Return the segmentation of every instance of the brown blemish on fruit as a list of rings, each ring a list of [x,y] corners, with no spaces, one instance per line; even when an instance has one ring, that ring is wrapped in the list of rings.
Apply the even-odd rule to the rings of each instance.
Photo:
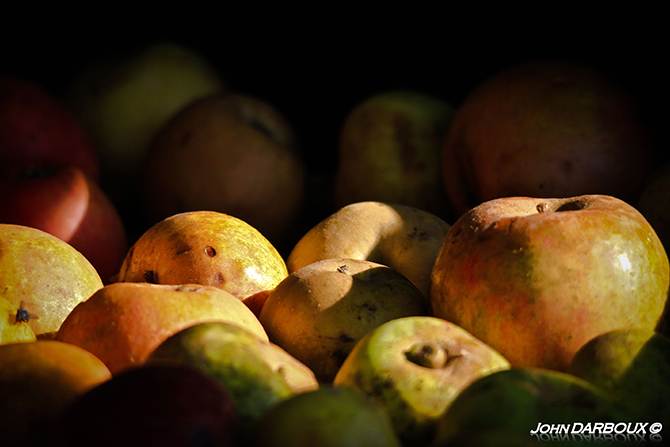
[[[226,282],[225,279],[224,275],[220,272],[217,272],[215,276],[215,280],[220,284],[224,284]]]
[[[158,280],[156,272],[152,270],[147,270],[149,271],[145,271],[144,275],[143,275],[145,282],[153,284],[158,284]]]
[[[349,270],[349,269],[347,265],[342,265],[338,267],[337,270],[338,273],[348,274]]]
[[[213,247],[209,246],[206,246],[204,250],[206,254],[210,257],[212,257],[216,256],[216,251]]]

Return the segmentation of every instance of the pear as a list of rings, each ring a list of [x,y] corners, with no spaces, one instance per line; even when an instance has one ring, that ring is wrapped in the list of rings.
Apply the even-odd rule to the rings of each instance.
[[[259,338],[246,330],[232,324],[221,322],[206,322],[193,325],[178,332],[166,339],[147,359],[147,364],[174,362],[191,365],[214,377],[230,394],[237,410],[241,439],[247,438],[261,416],[268,410],[295,393],[278,370],[274,370],[267,362],[258,347]]]
[[[571,361],[568,372],[590,382],[599,387],[634,414],[638,420],[660,422],[667,426],[670,425],[670,389],[667,384],[670,377],[670,338],[653,331],[638,329],[620,329],[601,334],[592,339],[579,349]]]
[[[349,388],[323,385],[319,389],[299,394],[287,399],[268,411],[259,421],[252,446],[257,447],[290,447],[299,446],[322,447],[400,447],[400,443],[393,430],[388,414],[381,408],[369,400],[364,394]]]
[[[436,421],[459,392],[477,378],[510,367],[509,362],[495,350],[453,323],[432,316],[415,316],[395,319],[383,324],[370,332],[358,342],[343,364],[334,379],[334,384],[352,387],[367,394],[388,411],[400,438],[407,445],[426,445],[432,438]]]

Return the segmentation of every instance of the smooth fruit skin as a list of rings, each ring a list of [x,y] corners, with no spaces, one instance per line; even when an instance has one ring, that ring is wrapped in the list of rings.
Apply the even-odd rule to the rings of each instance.
[[[458,108],[443,147],[443,179],[449,199],[458,215],[485,201],[509,196],[568,197],[587,194],[607,194],[634,203],[645,181],[655,167],[657,155],[653,141],[628,93],[602,73],[588,66],[561,60],[535,60],[512,67],[492,76],[472,91]]]
[[[252,447],[290,447],[299,446],[324,447],[400,447],[400,443],[394,432],[387,414],[378,406],[370,401],[360,392],[344,387],[334,387],[325,385],[316,390],[296,395],[280,403],[266,413],[259,422],[256,436]]]
[[[310,368],[321,383],[332,382],[339,368],[357,341],[369,331],[389,320],[401,317],[427,314],[427,304],[424,296],[409,280],[399,273],[385,266],[370,261],[334,258],[316,262],[292,273],[270,293],[260,313],[260,320],[272,341]]]
[[[445,320],[429,316],[415,316],[395,319],[385,323],[369,332],[357,343],[340,368],[332,384],[338,386],[350,386],[368,395],[389,413],[395,429],[404,445],[427,445],[432,438],[436,421],[460,391],[479,377],[510,367],[509,362],[497,352],[459,327]]]
[[[41,86],[26,80],[0,76],[0,177],[5,177],[10,170],[19,171],[36,168],[53,170],[68,166],[78,167],[93,181],[98,181],[100,176],[97,154],[89,137],[70,109],[54,95]]]
[[[664,425],[670,424],[670,391],[667,386],[670,376],[670,338],[654,331],[637,329],[618,329],[596,336],[580,348],[573,358],[568,369],[569,373],[588,381],[601,388],[640,420],[660,422]]]
[[[346,117],[339,134],[338,159],[334,182],[334,203],[337,208],[352,203],[371,200],[403,204],[425,210],[440,216],[445,216],[449,210],[441,176],[440,162],[442,145],[455,110],[453,106],[438,97],[411,90],[395,90],[380,93],[365,99],[355,106]]]
[[[115,375],[129,368],[142,365],[149,354],[169,336],[195,323],[206,321],[228,321],[251,331],[259,337],[267,339],[267,334],[256,317],[241,301],[221,289],[193,284],[176,286],[141,283],[113,283],[102,288],[70,312],[57,334],[57,340],[77,345],[91,352],[101,359]]]
[[[118,282],[145,282],[161,284],[199,284],[221,288],[242,300],[258,294],[267,294],[288,275],[286,264],[277,250],[256,228],[236,217],[212,211],[193,211],[171,216],[155,224],[142,235],[129,250],[118,275]]]
[[[620,328],[655,329],[664,313],[670,282],[670,271],[665,250],[649,223],[633,207],[614,197],[590,195],[564,199],[506,198],[489,201],[469,211],[456,222],[447,236],[433,269],[430,298],[433,315],[454,322],[501,353],[515,366],[532,366],[563,370],[567,368],[575,352],[585,343],[598,334]]]
[[[153,223],[174,214],[197,210],[210,210],[232,215],[252,225],[275,244],[282,242],[301,216],[305,196],[306,168],[298,150],[295,132],[283,114],[269,103],[253,96],[239,93],[223,93],[208,96],[187,106],[162,127],[151,147],[142,166],[142,208],[146,211],[147,221]]]
[[[192,366],[216,379],[221,386],[228,391],[237,411],[241,439],[248,439],[257,428],[258,421],[265,412],[294,393],[280,372],[274,369],[266,361],[258,347],[259,338],[254,334],[233,324],[221,322],[205,322],[190,326],[174,334],[161,343],[148,357],[147,364],[179,363]]]
[[[17,308],[23,305],[32,316],[28,322],[38,338],[53,338],[70,311],[79,303],[86,300],[98,290],[103,287],[103,283],[97,271],[87,259],[70,245],[58,238],[40,230],[20,225],[0,224],[0,296],[6,299]]]
[[[236,446],[237,418],[235,406],[227,392],[212,378],[196,369],[180,365],[147,365],[114,377],[77,398],[63,413],[59,419],[59,440],[63,446],[74,447],[92,446],[107,447],[125,446],[158,447],[193,447],[197,446],[228,447]]]
[[[392,268],[405,276],[428,298],[431,273],[435,260],[450,226],[446,221],[430,212],[412,206],[374,201],[365,201],[347,205],[333,213],[310,229],[294,246],[287,259],[288,272],[293,272],[314,262],[334,258],[346,258],[372,261]]]
[[[110,379],[111,375],[104,363],[87,351],[76,346],[51,340],[40,340],[35,342],[9,344],[0,346],[0,411],[0,438],[3,446],[48,445],[55,445],[53,437],[57,418],[74,400],[96,386]]]

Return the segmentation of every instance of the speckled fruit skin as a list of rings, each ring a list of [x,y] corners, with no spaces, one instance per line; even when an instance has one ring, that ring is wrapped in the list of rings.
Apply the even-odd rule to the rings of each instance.
[[[546,199],[515,197],[492,200],[472,209],[456,222],[447,236],[433,269],[430,298],[433,314],[459,325],[504,355],[513,366],[534,366],[565,371],[578,348],[598,334],[620,328],[654,329],[661,319],[668,294],[670,275],[667,255],[655,232],[639,212],[625,202],[610,196],[587,195],[564,199]]]
[[[38,229],[19,225],[0,224],[0,295],[16,307],[20,307],[22,302],[28,312],[35,316],[28,321],[38,338],[53,338],[63,321],[75,306],[104,286],[98,273],[89,261],[79,252],[62,240]]]
[[[218,287],[243,300],[258,294],[267,294],[288,275],[286,264],[276,248],[254,227],[242,220],[227,214],[210,211],[193,211],[174,215],[155,224],[142,235],[129,250],[118,275],[118,282],[146,282],[160,284],[197,284]]]
[[[450,225],[441,218],[427,211],[410,206],[376,201],[366,201],[346,205],[329,216],[309,230],[296,244],[287,258],[288,272],[293,272],[314,262],[334,258],[346,258],[372,261],[385,265],[404,275],[428,298],[431,270]]]
[[[589,66],[563,60],[535,60],[508,68],[484,81],[467,96],[458,108],[444,144],[442,161],[444,186],[458,216],[480,203],[497,198],[515,196],[550,197],[569,197],[587,194],[605,194],[615,196],[632,203],[656,165],[654,143],[636,107],[628,93],[603,73]]]
[[[260,320],[267,332],[270,339],[311,369],[321,383],[332,382],[338,369],[358,340],[371,330],[389,320],[401,317],[427,314],[427,301],[421,293],[407,278],[387,266],[364,260],[335,258],[315,262],[292,273],[270,293],[260,314]]]
[[[129,368],[142,365],[150,353],[169,336],[191,325],[206,321],[227,321],[250,331],[261,338],[267,340],[267,334],[251,310],[231,294],[217,288],[198,285],[159,285],[144,283],[114,283],[102,288],[86,301],[75,307],[65,320],[57,334],[56,339],[79,346],[91,352],[101,359],[115,375]]]

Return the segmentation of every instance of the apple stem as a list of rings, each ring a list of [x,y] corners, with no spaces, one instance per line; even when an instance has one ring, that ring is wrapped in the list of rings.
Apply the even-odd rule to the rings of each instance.
[[[447,363],[448,357],[447,351],[441,348],[436,348],[430,344],[422,343],[417,343],[405,352],[405,357],[411,362],[423,367],[430,368],[439,368],[443,366]]]

